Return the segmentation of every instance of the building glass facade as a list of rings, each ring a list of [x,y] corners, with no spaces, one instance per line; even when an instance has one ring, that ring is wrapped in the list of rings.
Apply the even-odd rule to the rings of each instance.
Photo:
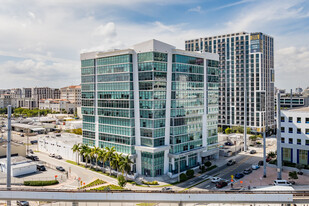
[[[218,82],[219,78],[218,61],[218,56],[177,50],[172,46],[155,40],[137,45],[132,49],[103,53],[86,53],[81,55],[82,93],[83,135],[83,143],[90,146],[109,147],[115,147],[117,152],[131,155],[134,160],[137,173],[146,176],[158,176],[168,174],[174,174],[198,166],[201,162],[201,154],[211,151],[211,155],[217,155],[217,124],[218,102]],[[149,43],[154,44],[149,47]]]

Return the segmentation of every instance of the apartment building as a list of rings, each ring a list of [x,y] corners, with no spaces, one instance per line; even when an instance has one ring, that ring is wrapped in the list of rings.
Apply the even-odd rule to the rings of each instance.
[[[215,53],[219,54],[220,58],[219,62],[220,74],[219,109],[219,116],[218,125],[224,128],[234,126],[243,126],[245,121],[244,104],[245,90],[247,93],[247,126],[258,132],[263,132],[267,126],[268,129],[275,129],[274,113],[275,115],[274,94],[274,41],[272,37],[259,32],[255,33],[241,32],[194,39],[185,41],[185,49],[188,51],[201,51]]]
[[[153,177],[167,174],[171,176],[176,175],[183,171],[197,166],[202,162],[218,156],[217,140],[218,86],[219,77],[218,62],[219,58],[217,54],[184,51],[177,49],[173,46],[156,40],[151,40],[136,45],[128,49],[105,52],[93,52],[81,54],[83,134],[83,143],[90,146],[107,147],[115,147],[117,152],[130,155],[134,162],[133,171],[138,174]]]
[[[298,164],[309,165],[309,107],[303,107],[299,108],[287,110],[281,110],[281,141],[282,159],[283,161],[292,162]]]
[[[63,99],[41,99],[39,102],[39,109],[49,109],[55,112],[62,112],[66,111],[69,114],[73,114],[75,110],[75,104],[74,104],[67,100]]]
[[[77,86],[71,86],[65,87],[60,89],[61,93],[60,98],[62,99],[66,99],[70,101],[71,103],[75,104],[76,107],[80,107],[81,105],[81,86],[79,85],[75,85]]]

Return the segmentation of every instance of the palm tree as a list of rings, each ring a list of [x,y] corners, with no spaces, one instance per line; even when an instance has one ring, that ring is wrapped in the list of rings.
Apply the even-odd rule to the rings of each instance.
[[[125,171],[126,174],[126,178],[127,176],[127,175],[131,170],[131,164],[133,164],[133,162],[130,158],[128,154],[126,157],[123,157],[121,162],[120,163],[120,169],[122,172],[123,175]]]
[[[86,159],[86,163],[85,167],[87,167],[88,160],[90,152],[90,149],[88,145],[82,145],[81,148],[80,154]]]
[[[118,171],[120,164],[123,159],[123,158],[122,154],[115,153],[111,163],[111,165],[115,170],[116,168],[117,174],[118,177]]]
[[[106,147],[106,152],[105,156],[104,161],[108,160],[109,162],[110,174],[111,176],[111,168],[112,170],[111,166],[111,163],[114,156],[116,149],[115,151],[115,147],[110,147],[112,148]]]
[[[73,152],[76,153],[77,157],[77,163],[79,166],[79,157],[81,149],[82,148],[80,143],[76,144],[72,147]]]
[[[98,160],[102,161],[102,165],[103,163],[102,168],[102,172],[104,172],[104,164],[105,160],[106,150],[103,148],[104,149],[100,149],[98,155]]]
[[[99,147],[94,147],[92,148],[91,149],[91,153],[90,154],[91,158],[95,157],[96,163],[96,168],[97,170],[98,162],[98,157],[100,149]]]

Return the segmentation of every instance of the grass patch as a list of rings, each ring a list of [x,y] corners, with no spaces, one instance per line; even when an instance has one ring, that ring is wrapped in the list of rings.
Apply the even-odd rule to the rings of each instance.
[[[145,181],[142,181],[143,184],[150,185],[158,185],[160,184],[156,181],[149,182]]]
[[[98,179],[96,179],[96,180],[86,185],[79,188],[79,189],[83,189],[95,186],[103,184],[107,183],[106,182],[102,180]]]
[[[27,186],[45,186],[54,185],[59,183],[58,180],[52,180],[48,181],[24,181],[24,185]]]
[[[106,185],[108,186],[103,186],[96,188],[90,189],[90,191],[103,191],[118,190],[124,190],[124,188],[116,185]]]

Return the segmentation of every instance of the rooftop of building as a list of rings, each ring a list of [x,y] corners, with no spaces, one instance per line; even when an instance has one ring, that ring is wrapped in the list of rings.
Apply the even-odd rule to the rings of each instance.
[[[65,145],[73,147],[73,145],[78,143],[82,143],[82,137],[83,136],[70,133],[60,133],[61,136],[56,136],[56,134],[51,135],[47,135],[41,138],[40,137],[40,141],[42,140],[50,142],[57,142],[58,144]]]
[[[201,37],[193,39],[186,40],[185,42],[196,41],[194,40],[205,39],[212,39],[221,38],[228,37],[239,36],[249,34],[262,34],[270,37],[273,38],[273,37],[267,34],[260,32],[250,32],[240,31],[242,32],[237,32],[224,34],[216,35],[211,35],[203,37]]]
[[[81,89],[81,85],[73,85],[69,86],[61,88],[62,89]]]
[[[287,111],[288,112],[302,112],[309,113],[309,107],[299,107],[297,108],[288,109],[284,110],[280,110],[285,112]]]
[[[24,163],[32,163],[32,161],[24,157],[20,156],[14,156],[12,157],[11,158],[11,164],[14,165]],[[0,163],[5,164],[7,163],[7,158],[1,158],[0,161]]]
[[[134,51],[138,53],[151,52],[160,52],[165,53],[172,52],[178,54],[186,55],[201,58],[206,58],[210,59],[219,60],[219,56],[217,54],[205,52],[191,51],[189,51],[178,49],[174,46],[161,41],[155,39],[151,39],[151,40],[146,41],[136,44],[132,46],[127,49],[117,50],[119,49],[109,50],[111,51],[91,52],[83,53],[80,55],[80,59],[82,60],[98,58],[127,54],[133,54]]]

